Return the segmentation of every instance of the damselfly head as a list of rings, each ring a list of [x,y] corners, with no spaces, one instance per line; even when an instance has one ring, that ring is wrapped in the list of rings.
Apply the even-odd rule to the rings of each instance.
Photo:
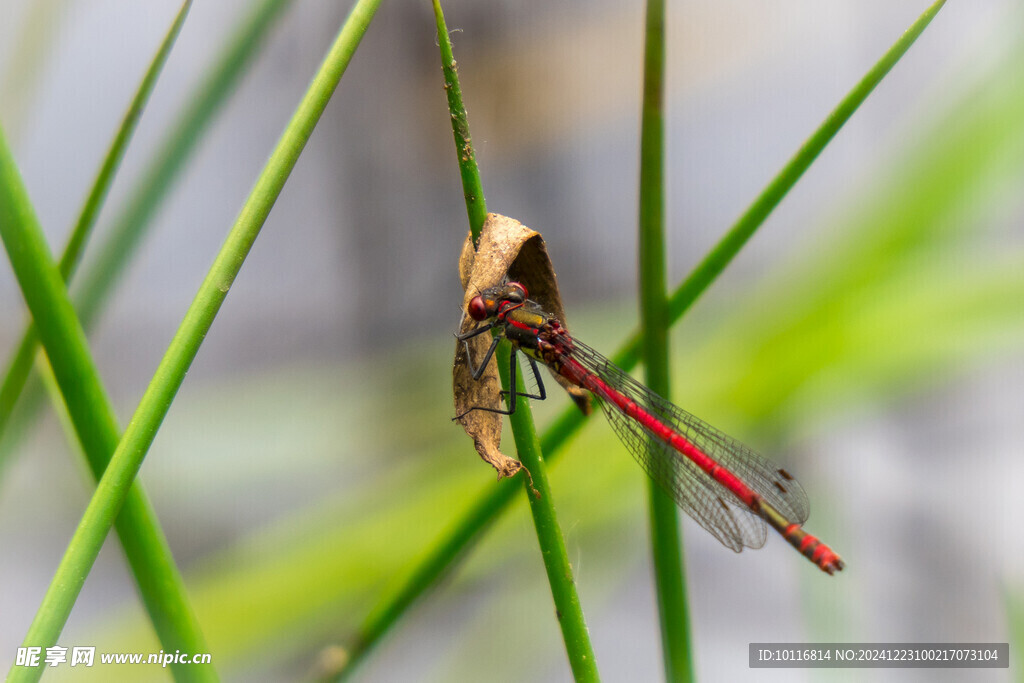
[[[526,300],[528,295],[525,286],[515,281],[485,289],[481,294],[472,298],[467,307],[467,313],[473,320],[482,321],[496,315],[503,304],[510,302],[514,304],[520,304]]]

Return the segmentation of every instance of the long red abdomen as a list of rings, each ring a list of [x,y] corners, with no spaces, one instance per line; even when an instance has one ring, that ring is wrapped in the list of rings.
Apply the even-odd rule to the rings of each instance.
[[[818,539],[803,530],[800,523],[788,519],[735,474],[702,450],[677,430],[670,426],[632,399],[616,389],[582,365],[569,354],[565,354],[560,358],[559,373],[573,383],[590,391],[603,400],[616,406],[618,410],[641,425],[648,434],[668,445],[702,470],[752,512],[765,521],[777,531],[802,554],[824,571],[830,574],[844,566],[840,556]]]

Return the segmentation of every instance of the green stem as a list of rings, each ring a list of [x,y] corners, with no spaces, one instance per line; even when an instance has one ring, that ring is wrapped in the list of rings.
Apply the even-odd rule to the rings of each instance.
[[[273,152],[183,320],[112,457],[74,534],[24,642],[28,645],[47,647],[55,643],[102,545],[105,537],[180,385],[242,264],[351,58],[381,0],[360,0],[354,7]],[[43,669],[15,666],[10,673],[10,681],[37,680]]]
[[[536,433],[529,401],[519,397],[515,411],[510,417],[510,425],[515,441],[518,455],[526,470],[526,490],[545,567],[573,676],[576,681],[596,681],[600,679],[576,587],[563,536],[558,523],[539,440]],[[512,350],[509,342],[503,339],[496,352],[496,358],[508,358]],[[505,363],[498,362],[503,387],[509,385],[508,368]],[[525,393],[522,372],[517,372],[516,392],[520,394]]]
[[[515,413],[510,416],[510,422],[519,457],[527,471],[525,483],[540,547],[572,671],[577,680],[599,680],[596,662],[577,593],[563,538],[559,527],[531,412],[527,400],[520,400]],[[486,216],[486,203],[471,141],[468,123],[448,32],[439,0],[433,0],[438,39],[454,138],[471,232],[475,245]],[[506,339],[499,347],[496,358],[506,358],[513,351]],[[499,362],[502,387],[507,390],[509,386],[508,372],[504,364]]]
[[[874,87],[909,48],[946,1],[940,0],[931,6],[883,56],[828,117],[701,263],[673,293],[667,303],[670,322],[676,323],[737,253],[782,197],[796,182],[821,150],[863,102]],[[498,486],[488,486],[411,572],[407,580],[393,593],[388,595],[367,618],[358,635],[351,657],[343,670],[347,675],[383,637],[410,606],[442,577],[514,500],[513,487],[505,483]],[[540,445],[548,463],[553,461],[586,419],[575,406],[570,406],[541,434]],[[627,370],[634,369],[639,359],[641,334],[636,330],[611,359],[619,366]]]
[[[446,542],[435,548],[390,601],[368,615],[359,633],[349,647],[348,655],[339,670],[325,672],[324,680],[347,678],[424,588],[434,582],[461,547],[468,545],[479,530],[463,526],[454,530]],[[478,239],[487,214],[486,201],[469,134],[468,118],[463,101],[450,39],[439,0],[434,0],[433,4],[446,93],[469,222],[474,246]],[[503,502],[497,502],[492,495],[481,496],[470,515],[488,517],[496,513],[496,507],[510,502],[519,490],[514,480],[499,482],[497,489]]]
[[[639,266],[641,323],[647,386],[662,396],[670,396],[669,384],[667,290],[664,223],[664,104],[665,38],[665,0],[648,0],[646,19],[641,137],[639,203]],[[683,554],[678,508],[673,499],[652,479],[648,479],[649,510],[652,555],[660,620],[664,666],[667,681],[693,681],[694,675]]]
[[[467,214],[473,241],[475,247],[487,215],[486,202],[482,187],[482,183],[471,140],[466,109],[464,105],[451,43],[439,0],[433,0],[433,4],[444,79],[444,85],[451,117],[454,140],[463,188]]]

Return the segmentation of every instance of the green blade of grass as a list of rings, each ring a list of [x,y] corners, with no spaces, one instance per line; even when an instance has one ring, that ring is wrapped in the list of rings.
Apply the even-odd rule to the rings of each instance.
[[[349,677],[389,630],[427,588],[435,584],[461,554],[476,541],[487,526],[521,494],[521,484],[513,478],[507,478],[484,490],[470,506],[460,521],[456,523],[416,566],[412,573],[397,590],[376,606],[365,618],[356,636],[346,647],[346,658],[341,668],[333,675],[327,675],[325,679],[345,680]],[[542,441],[541,452],[547,452]]]
[[[155,373],[76,530],[24,641],[27,646],[48,647],[56,642],[100,549],[167,411],[247,254],[339,81],[381,0],[359,0],[351,12],[263,170]],[[12,667],[8,681],[37,680],[42,673],[42,668]],[[64,297],[61,309],[75,321],[70,302]],[[62,287],[56,268],[52,268],[52,279],[58,288]],[[41,338],[46,342],[43,323],[37,318]],[[75,326],[84,348],[84,335],[76,322]]]
[[[639,201],[639,278],[641,325],[643,337],[643,354],[647,384],[657,395],[670,396],[669,385],[667,284],[664,224],[664,95],[665,49],[665,0],[648,0],[646,14],[641,132]],[[667,681],[692,681],[694,677],[687,593],[679,512],[674,500],[652,479],[647,479],[652,558],[660,624],[663,662]]]
[[[453,134],[469,223],[473,241],[475,247],[487,215],[486,201],[482,187],[482,183],[471,140],[467,114],[463,101],[452,47],[439,2],[435,0],[433,4],[439,40],[439,45],[445,90],[452,122]]]
[[[670,321],[674,324],[723,270],[827,144],[929,24],[946,0],[939,0],[932,5],[890,48],[865,76],[847,95],[723,237],[716,246],[673,293],[668,304]],[[357,635],[352,664],[377,643],[407,609],[452,566],[481,535],[497,516],[505,511],[514,499],[513,487],[507,483],[485,489],[457,523],[430,549],[404,582],[370,613]],[[541,450],[549,461],[556,457],[562,448],[582,425],[585,419],[575,407],[570,407],[557,417],[540,437]],[[628,371],[638,363],[641,337],[637,331],[612,358],[616,364]]]
[[[509,419],[519,458],[527,471],[524,483],[538,539],[570,665],[576,680],[599,681],[596,662],[575,584],[564,541],[558,522],[535,427],[527,401],[522,400]],[[439,0],[433,0],[439,46],[458,160],[471,232],[475,244],[487,214],[486,203],[471,141],[467,116],[463,102],[450,40]],[[513,351],[506,339],[498,347],[497,358],[505,358]],[[506,390],[510,387],[508,372],[503,363],[499,363],[502,387]],[[341,675],[356,662],[351,657]],[[517,387],[522,388],[521,372]]]
[[[143,171],[123,210],[119,213],[110,232],[99,246],[97,259],[85,268],[80,292],[73,297],[83,329],[90,330],[103,304],[152,223],[152,218],[171,189],[189,157],[197,149],[203,133],[226,102],[248,67],[252,62],[275,20],[293,0],[264,0],[245,21],[235,36],[227,41],[227,47],[207,78],[202,82],[195,93],[186,98],[188,105],[173,127],[149,166]],[[44,395],[37,383],[30,383],[19,416],[23,423],[33,420],[42,404]],[[13,450],[15,446],[0,430],[0,453]],[[27,428],[22,423],[19,434],[27,434]],[[17,392],[4,400],[17,401]]]
[[[66,253],[59,269],[54,265],[14,161],[0,133],[0,164],[3,188],[0,192],[0,231],[26,299],[38,327],[74,428],[95,478],[99,480],[118,441],[119,430],[113,410],[103,388],[63,284],[63,278],[73,267],[76,255]],[[207,651],[205,641],[187,597],[187,593],[163,533],[141,486],[131,487],[122,515],[118,518],[117,530],[144,603],[165,651]],[[82,243],[94,216],[143,104],[185,18],[190,2],[184,3],[150,69],[108,156],[76,230],[76,244]],[[212,666],[198,666],[185,669],[175,664],[174,673],[183,680],[217,680]],[[17,358],[24,358],[26,373],[31,364],[35,343],[34,334],[27,336],[32,345],[23,342]]]
[[[90,355],[84,333],[75,315],[59,272],[51,259],[42,231],[36,219],[4,137],[0,133],[0,234],[45,349],[79,439],[97,478],[117,445],[119,432],[115,416]],[[207,650],[185,593],[184,586],[154,515],[140,487],[124,487],[130,503],[118,525],[118,531],[142,595],[164,647],[196,652]],[[211,667],[196,666],[187,671],[193,680],[217,680]],[[31,645],[53,645],[57,634],[53,640]],[[42,672],[36,669],[19,668],[25,672]]]
[[[80,259],[82,251],[103,205],[125,152],[164,65],[179,34],[193,0],[187,0],[183,5],[147,71],[124,117],[88,195],[59,262],[58,269],[65,282],[69,280]],[[38,346],[38,339],[31,323],[24,332],[0,385],[0,441],[2,441],[14,407],[27,381]],[[0,449],[0,469],[2,469],[7,451]]]
[[[556,614],[575,681],[600,681],[595,657],[584,618],[564,540],[556,515],[540,442],[537,436],[528,400],[518,399],[514,413],[508,417],[516,443],[517,453],[527,472],[526,491],[556,610]],[[503,386],[510,386],[509,368],[503,363],[499,363],[499,371]],[[512,350],[511,344],[503,339],[497,351],[501,358],[508,357]],[[522,373],[518,371],[515,390],[521,395],[525,392]]]

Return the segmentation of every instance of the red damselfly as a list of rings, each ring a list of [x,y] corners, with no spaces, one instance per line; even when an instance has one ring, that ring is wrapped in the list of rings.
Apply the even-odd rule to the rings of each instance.
[[[535,361],[541,361],[558,375],[596,395],[615,432],[651,478],[673,497],[677,504],[724,545],[738,552],[744,547],[759,548],[766,542],[766,523],[827,574],[843,569],[844,563],[832,549],[802,528],[809,515],[808,499],[799,483],[787,472],[735,440],[660,397],[591,348],[570,337],[560,321],[530,299],[524,286],[514,281],[487,289],[470,300],[466,313],[481,325],[457,337],[461,342],[495,328],[501,331],[475,369],[466,343],[468,364],[474,380],[480,378],[502,336],[511,341],[509,410],[484,407],[472,408],[458,418],[476,409],[510,415],[514,411],[517,396],[544,400],[546,393]],[[537,380],[537,395],[516,393],[516,350],[523,351]]]

